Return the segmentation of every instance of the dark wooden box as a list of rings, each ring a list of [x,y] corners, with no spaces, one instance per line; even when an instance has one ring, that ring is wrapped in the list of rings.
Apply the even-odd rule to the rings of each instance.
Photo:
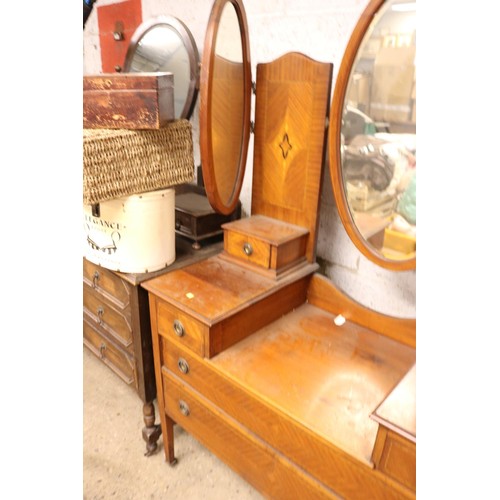
[[[174,109],[173,74],[169,72],[159,72],[157,73],[106,73],[98,75],[87,75],[83,77],[83,128],[138,129],[159,129],[175,118]]]
[[[200,241],[211,239],[222,239],[223,233],[222,224],[239,219],[241,216],[241,203],[238,203],[237,207],[233,213],[226,215],[215,212],[208,201],[203,187],[192,184],[185,184],[176,187],[175,210],[175,228],[176,234],[183,236],[193,241],[193,248],[197,249],[201,248]]]

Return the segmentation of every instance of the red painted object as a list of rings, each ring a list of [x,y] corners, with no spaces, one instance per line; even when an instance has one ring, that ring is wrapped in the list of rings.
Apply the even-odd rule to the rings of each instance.
[[[141,0],[125,0],[127,1],[109,5],[97,6],[97,15],[101,52],[102,68],[102,72],[105,73],[120,71],[123,66],[130,39],[136,29],[142,21],[142,7]]]

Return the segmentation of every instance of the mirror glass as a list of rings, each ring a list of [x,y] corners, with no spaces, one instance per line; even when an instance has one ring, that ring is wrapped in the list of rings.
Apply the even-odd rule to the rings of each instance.
[[[151,19],[141,24],[132,37],[127,53],[124,66],[124,72],[172,72],[174,77],[174,98],[175,118],[190,118],[196,101],[199,60],[199,54],[193,37],[188,28],[179,19],[168,16],[160,16]]]
[[[341,190],[339,213],[349,234],[358,248],[373,261],[385,267],[396,270],[415,268],[416,256],[416,19],[415,3],[399,0],[378,1],[370,2],[367,10],[370,16],[362,16],[351,38],[339,72],[336,107],[333,118],[337,120],[333,140],[334,145],[331,160],[332,182]]]
[[[214,209],[227,215],[234,210],[238,201],[244,174],[250,127],[250,94],[251,82],[246,19],[241,0],[215,0],[207,33],[200,80],[201,103],[200,114],[200,144],[203,174],[207,196]]]

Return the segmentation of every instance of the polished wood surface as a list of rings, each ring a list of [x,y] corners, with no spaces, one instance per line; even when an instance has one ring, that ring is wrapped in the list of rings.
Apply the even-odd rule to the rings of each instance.
[[[254,157],[252,195],[252,215],[264,215],[309,229],[306,257],[309,262],[315,262],[316,238],[320,190],[325,149],[326,119],[328,113],[333,64],[315,61],[300,53],[289,53],[272,62],[257,65]]]
[[[308,301],[312,304],[322,308],[337,315],[340,314],[348,320],[375,331],[381,334],[414,348],[416,347],[416,319],[412,319],[398,318],[382,314],[366,307],[352,299],[339,289],[325,277],[316,273],[313,277],[308,293]]]
[[[217,369],[260,398],[269,401],[280,411],[359,460],[369,464],[378,426],[369,416],[373,410],[403,376],[415,361],[415,350],[348,321],[341,327],[334,325],[334,316],[309,304],[305,304],[222,353],[211,361]]]
[[[210,326],[243,310],[268,296],[272,295],[287,285],[310,275],[319,267],[313,264],[301,268],[296,272],[279,281],[264,277],[223,259],[217,255],[175,271],[165,274],[143,284],[144,288],[154,295],[166,301],[205,324]]]
[[[375,421],[414,442],[416,442],[416,365],[414,365],[380,405],[373,412],[372,417]]]

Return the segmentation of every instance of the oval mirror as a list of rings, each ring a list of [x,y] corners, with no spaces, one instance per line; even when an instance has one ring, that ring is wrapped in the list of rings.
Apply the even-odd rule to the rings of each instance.
[[[158,16],[143,22],[136,30],[131,38],[124,64],[124,72],[172,72],[174,79],[174,102],[175,118],[190,118],[196,101],[199,69],[199,55],[195,41],[191,33],[185,24],[177,18],[169,16]]]
[[[358,22],[348,43],[338,74],[331,111],[329,135],[329,154],[331,178],[340,217],[348,234],[361,253],[380,266],[393,270],[407,270],[416,268],[416,27],[415,3],[402,0],[371,0]]]
[[[250,131],[251,75],[247,21],[243,5],[241,0],[214,0],[206,34],[200,77],[200,151],[204,183],[208,200],[216,211],[223,214],[230,214],[236,208],[243,181]]]

